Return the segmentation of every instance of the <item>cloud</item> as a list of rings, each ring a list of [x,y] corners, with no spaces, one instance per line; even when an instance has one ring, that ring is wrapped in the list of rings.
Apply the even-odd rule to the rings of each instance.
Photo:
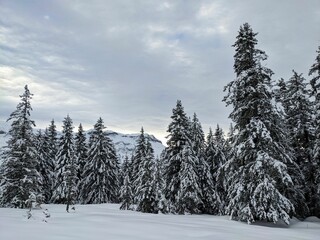
[[[141,126],[163,139],[170,119],[171,110],[175,105],[177,99],[181,99],[189,115],[197,113],[206,130],[218,123],[227,130],[229,124],[228,115],[230,111],[221,100],[224,96],[223,87],[234,78],[233,69],[233,57],[234,51],[231,46],[234,42],[240,25],[245,22],[249,22],[258,34],[259,47],[270,56],[266,64],[274,70],[276,79],[281,77],[290,78],[292,68],[306,74],[315,57],[315,51],[320,42],[319,15],[320,2],[316,0],[304,1],[256,1],[252,0],[238,1],[127,1],[123,0],[115,1],[94,0],[89,2],[83,1],[10,1],[6,0],[1,2],[0,15],[5,16],[0,22],[0,77],[0,91],[5,93],[0,99],[7,104],[2,108],[0,118],[5,119],[14,109],[24,85],[28,82],[31,92],[35,93],[33,101],[34,111],[33,116],[38,124],[45,127],[53,117],[58,123],[69,113],[76,125],[81,122],[87,127],[93,126],[99,116],[103,117],[107,126],[119,131],[138,132]]]

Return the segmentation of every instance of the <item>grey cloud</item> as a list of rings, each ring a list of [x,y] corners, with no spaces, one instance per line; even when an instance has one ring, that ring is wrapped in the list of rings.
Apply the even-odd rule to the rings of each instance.
[[[152,133],[163,138],[170,119],[171,111],[177,99],[182,100],[188,114],[197,113],[206,130],[210,124],[213,128],[218,123],[227,130],[229,123],[228,117],[229,110],[222,101],[223,95],[223,86],[233,79],[233,50],[231,46],[234,42],[240,25],[245,22],[249,22],[258,34],[259,45],[269,56],[267,65],[275,71],[275,79],[282,77],[289,78],[293,68],[306,74],[315,57],[315,51],[320,43],[319,16],[320,2],[316,0],[302,1],[256,1],[252,0],[238,1],[124,1],[106,1],[102,0],[89,1],[13,1],[3,0],[0,6],[0,46],[2,53],[0,57],[0,89],[5,92],[4,100],[7,104],[5,108],[1,107],[1,119],[6,118],[15,107],[14,101],[23,89],[24,84],[29,83],[31,91],[35,94],[34,101],[34,119],[44,126],[53,118],[60,122],[68,112],[77,125],[80,121],[86,126],[91,126],[99,116],[104,118],[106,125],[117,130],[137,132],[142,125]],[[6,72],[9,67],[13,73]]]

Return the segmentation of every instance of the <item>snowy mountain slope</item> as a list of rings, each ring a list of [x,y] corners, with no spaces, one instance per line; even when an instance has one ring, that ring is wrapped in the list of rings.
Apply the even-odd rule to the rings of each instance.
[[[124,162],[123,161],[127,155],[130,158],[134,150],[137,138],[138,138],[139,134],[123,134],[108,130],[109,131],[106,131],[108,136],[110,137],[114,144],[119,158],[120,162]],[[160,156],[161,153],[165,147],[164,146],[161,142],[161,141],[156,138],[152,135],[150,135],[146,133],[145,135],[150,141],[155,152],[155,157]],[[9,125],[5,123],[1,122],[0,127],[0,147],[2,150],[2,147],[6,145],[6,143],[9,138],[9,136],[5,134],[7,133],[9,129]],[[89,134],[91,130],[89,130],[85,133],[87,133],[87,139],[89,138],[88,134]]]
[[[225,216],[197,215],[179,215],[147,214],[131,211],[125,211],[119,210],[119,204],[102,204],[100,205],[76,205],[76,212],[66,213],[65,209],[65,205],[44,205],[43,208],[47,208],[52,216],[46,219],[48,222],[43,222],[44,216],[41,210],[33,210],[33,216],[29,219],[26,218],[26,210],[5,208],[0,208],[0,239],[7,240],[58,240],[73,240],[71,239],[84,240],[90,239],[93,240],[151,240],[155,239],[172,240],[193,240],[198,239],[207,240],[227,240],[231,239],[244,240],[299,240],[306,240],[319,239],[320,233],[320,220],[311,218],[302,222],[295,219],[291,220],[291,225],[287,226],[281,223],[275,225],[271,223],[259,222],[251,225],[241,222],[231,221]]]

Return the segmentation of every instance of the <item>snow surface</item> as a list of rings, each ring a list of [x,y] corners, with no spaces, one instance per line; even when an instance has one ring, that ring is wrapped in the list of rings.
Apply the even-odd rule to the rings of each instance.
[[[119,210],[119,204],[102,204],[100,205],[77,205],[75,212],[67,213],[65,210],[65,205],[42,205],[43,209],[48,207],[51,217],[47,218],[47,222],[43,221],[44,217],[43,210],[33,210],[31,219],[27,219],[26,210],[5,208],[0,208],[0,240],[62,240],[123,240],[144,240],[160,239],[167,240],[186,240],[191,239],[230,240],[234,239],[243,240],[278,240],[314,240],[319,239],[320,233],[320,223],[319,219],[312,217],[302,222],[295,219],[292,221],[290,226],[262,222],[249,225],[245,223],[233,221],[229,220],[227,216],[193,215],[177,215],[147,214],[131,211],[127,211]]]

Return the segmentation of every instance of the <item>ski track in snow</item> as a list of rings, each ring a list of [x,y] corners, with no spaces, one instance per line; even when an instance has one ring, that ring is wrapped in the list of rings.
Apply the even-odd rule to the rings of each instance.
[[[32,210],[32,219],[27,219],[26,214],[26,210],[20,209],[0,208],[0,240],[88,240],[145,240],[159,239],[168,240],[208,239],[221,240],[230,240],[234,239],[243,240],[287,240],[314,240],[319,239],[320,233],[320,220],[313,217],[302,222],[294,218],[289,227],[281,223],[277,224],[261,222],[249,225],[243,222],[231,221],[228,216],[192,215],[172,215],[139,213],[139,212],[119,210],[119,204],[102,204],[98,205],[77,205],[75,212],[67,213],[65,210],[65,205],[42,205],[43,210],[47,207],[52,217],[47,218],[47,222],[42,221],[45,218],[41,210]]]

